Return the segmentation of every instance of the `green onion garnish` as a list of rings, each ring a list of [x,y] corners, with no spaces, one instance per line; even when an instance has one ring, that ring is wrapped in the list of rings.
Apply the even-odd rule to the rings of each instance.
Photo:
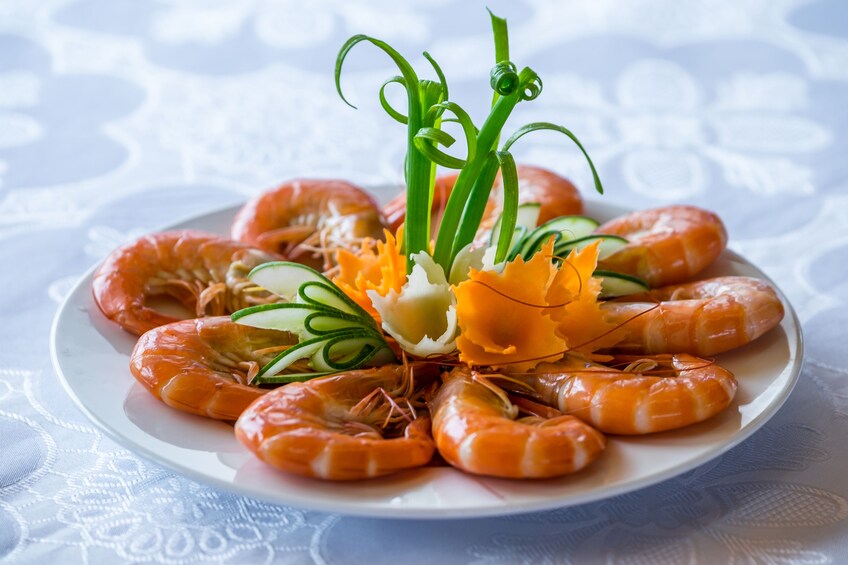
[[[510,60],[507,22],[490,12],[495,48],[495,64],[490,73],[490,85],[493,91],[492,109],[481,127],[477,128],[462,107],[449,99],[447,82],[438,64],[427,52],[423,54],[438,76],[438,82],[420,79],[408,61],[385,42],[363,35],[355,35],[343,45],[336,60],[335,72],[336,88],[344,101],[340,83],[342,65],[349,51],[360,42],[370,42],[388,54],[402,73],[385,81],[379,91],[380,104],[392,118],[407,126],[407,148],[405,170],[407,193],[404,251],[407,257],[407,272],[412,268],[411,255],[420,251],[430,252],[430,216],[436,165],[460,171],[444,210],[433,253],[436,262],[449,272],[457,253],[473,240],[478,229],[498,171],[503,177],[504,200],[496,258],[499,262],[507,258],[512,234],[515,229],[518,201],[518,187],[514,161],[509,150],[517,140],[531,131],[548,130],[561,132],[575,142],[588,161],[597,192],[604,193],[595,166],[577,137],[567,128],[544,122],[528,124],[519,129],[498,149],[499,141],[504,125],[518,102],[535,100],[542,92],[542,80],[532,69],[526,67],[521,70]],[[457,140],[441,128],[443,122],[459,122],[466,142],[465,159],[450,155],[438,147],[451,147]],[[385,98],[385,88],[390,84],[400,84],[407,92],[408,109],[406,115],[392,107]],[[445,118],[447,112],[454,116]]]

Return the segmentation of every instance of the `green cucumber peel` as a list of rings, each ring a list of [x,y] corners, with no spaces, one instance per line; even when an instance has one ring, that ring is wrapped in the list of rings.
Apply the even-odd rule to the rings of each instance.
[[[271,384],[287,384],[295,382],[303,382],[311,380],[319,377],[326,376],[336,373],[332,371],[327,372],[296,373],[284,374],[279,374],[271,376],[258,376],[250,383],[254,385]]]
[[[627,274],[611,271],[598,269],[594,271],[593,276],[601,279],[601,289],[600,298],[605,299],[631,295],[649,291],[650,287],[647,282],[640,278]]]
[[[314,305],[294,303],[275,303],[255,306],[243,309],[235,313],[231,317],[234,322],[253,327],[293,332],[303,339],[324,335],[340,329],[351,328],[376,329],[373,319],[368,320],[331,308]]]
[[[575,249],[582,249],[596,241],[600,241],[598,252],[598,259],[605,259],[626,245],[629,241],[623,237],[612,235],[591,235],[572,240],[559,243],[555,248],[555,254],[559,256],[563,256]]]
[[[363,365],[384,349],[390,351],[381,334],[374,331],[362,328],[355,329],[349,328],[335,331],[303,341],[282,352],[260,370],[256,379],[275,375],[286,369],[296,361],[308,358],[311,367],[322,373],[352,370]],[[340,345],[354,346],[351,351],[345,351],[343,346],[339,353],[339,358],[333,359],[333,348]],[[364,340],[360,343],[344,343],[351,340]]]

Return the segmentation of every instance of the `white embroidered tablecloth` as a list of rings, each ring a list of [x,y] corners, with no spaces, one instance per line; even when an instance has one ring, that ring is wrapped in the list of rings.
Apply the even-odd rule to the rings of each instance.
[[[358,49],[343,76],[347,95],[361,106],[357,112],[341,103],[333,87],[332,64],[341,42],[356,32],[383,38],[411,57],[427,48],[444,67],[454,98],[481,112],[487,103],[492,40],[482,3],[441,0],[436,2],[245,0],[208,1],[192,0],[6,0],[0,3],[0,477],[0,563],[394,563],[400,561],[436,563],[840,563],[848,553],[848,449],[848,347],[848,132],[848,4],[840,0],[619,1],[490,3],[510,21],[512,58],[539,71],[546,87],[540,99],[517,110],[515,124],[538,120],[562,122],[579,135],[597,164],[610,201],[640,208],[683,201],[717,210],[728,225],[732,247],[762,268],[782,288],[800,316],[806,340],[806,363],[798,385],[785,405],[763,429],[719,459],[659,485],[599,502],[560,510],[494,519],[451,521],[400,521],[355,518],[260,503],[187,480],[121,449],[81,415],[60,385],[49,358],[49,328],[59,303],[83,272],[123,241],[182,218],[241,200],[291,176],[339,177],[370,185],[400,182],[405,131],[379,110],[375,88],[396,70],[376,50]],[[516,156],[522,161],[545,165],[573,178],[587,192],[591,182],[583,158],[560,139],[529,137]]]

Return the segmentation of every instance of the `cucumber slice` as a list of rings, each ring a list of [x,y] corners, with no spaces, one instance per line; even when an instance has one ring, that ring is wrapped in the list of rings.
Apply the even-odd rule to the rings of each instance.
[[[517,214],[516,229],[523,227],[529,231],[535,228],[537,224],[540,212],[540,203],[526,203],[518,205]],[[489,241],[491,246],[496,246],[498,241],[502,218],[499,217],[492,228]]]
[[[389,350],[382,336],[371,330],[358,329],[343,329],[304,341],[282,352],[260,370],[258,377],[273,376],[283,371],[297,361],[308,358],[310,366],[320,372],[332,372],[352,369],[361,365],[373,358],[380,350]]]
[[[642,279],[626,274],[602,270],[596,270],[592,275],[601,279],[601,290],[600,297],[604,299],[641,293],[650,290],[649,285]]]
[[[519,253],[523,258],[528,259],[541,249],[544,244],[551,236],[555,236],[555,243],[575,240],[592,234],[599,224],[596,220],[583,216],[563,216],[551,220],[533,230],[526,236]]]
[[[320,371],[337,370],[335,371],[346,370],[363,365],[373,358],[380,349],[387,349],[384,341],[375,335],[359,337],[348,337],[342,336],[329,340],[325,346],[320,352],[320,356],[313,356],[311,364],[315,369]]]
[[[537,230],[552,231],[560,232],[565,240],[575,240],[592,234],[596,228],[600,225],[598,221],[590,217],[573,215],[571,216],[563,216],[555,218],[538,227]]]
[[[359,317],[346,315],[340,312],[330,312],[316,311],[304,320],[304,327],[306,331],[316,336],[325,335],[344,329],[359,329],[376,330],[376,326],[372,319],[365,320]]]
[[[258,376],[254,379],[252,384],[285,384],[293,382],[304,382],[315,378],[329,375],[339,373],[339,370],[327,370],[329,371],[302,373],[291,373],[283,374]],[[380,366],[396,362],[397,360],[391,350],[384,347],[373,353],[370,359],[366,359],[363,364],[367,362],[369,366]]]
[[[276,303],[250,307],[239,310],[231,315],[232,321],[243,325],[259,328],[289,331],[296,334],[302,339],[312,337],[308,333],[303,331],[306,318],[317,310],[315,307],[300,304],[288,303]]]
[[[320,350],[324,346],[327,341],[327,337],[323,336],[307,340],[293,346],[282,352],[260,370],[257,377],[272,376],[281,372],[297,361],[303,359],[310,358]]]
[[[598,259],[603,259],[613,254],[625,246],[629,241],[619,236],[609,235],[590,235],[569,241],[561,242],[555,247],[555,253],[559,256],[564,256],[574,249],[582,249],[596,241],[601,241],[598,252],[599,252]]]
[[[325,305],[354,315],[370,317],[364,310],[346,296],[328,279],[318,272],[304,265],[290,262],[277,261],[263,264],[256,267],[248,275],[248,279],[271,292],[290,302],[302,302]]]
[[[541,227],[530,233],[524,241],[519,254],[525,259],[531,258],[535,253],[539,251],[544,244],[553,236],[555,239],[555,245],[563,237],[560,231],[554,230],[543,231]]]
[[[304,382],[316,378],[333,374],[335,371],[328,371],[326,372],[292,373],[260,376],[255,377],[251,384],[253,385],[270,384],[286,384],[294,382]]]
[[[249,280],[290,302],[294,301],[301,285],[306,282],[315,282],[330,283],[325,277],[313,269],[297,263],[281,261],[275,261],[262,264],[254,268],[248,275]]]
[[[351,315],[364,317],[373,321],[370,315],[363,310],[337,287],[331,282],[319,282],[307,281],[300,286],[296,301],[316,306],[333,308]]]
[[[296,334],[302,339],[307,339],[347,328],[376,329],[375,324],[370,320],[347,314],[335,309],[305,304],[291,303],[277,303],[250,307],[238,311],[230,317],[236,323],[253,327],[286,331]]]
[[[286,382],[304,380],[339,371],[354,369],[376,358],[385,363],[397,361],[378,328],[375,320],[323,275],[303,265],[287,262],[271,262],[255,268],[248,276],[251,281],[288,300],[286,303],[264,305],[243,309],[231,315],[235,322],[251,326],[289,331],[298,335],[301,341],[282,352],[262,369],[253,381],[257,383]],[[294,363],[308,358],[310,367],[317,371],[313,374],[274,377]]]
[[[512,261],[519,255],[528,234],[528,228],[522,226],[517,228],[513,236],[510,247],[506,257],[506,261]]]

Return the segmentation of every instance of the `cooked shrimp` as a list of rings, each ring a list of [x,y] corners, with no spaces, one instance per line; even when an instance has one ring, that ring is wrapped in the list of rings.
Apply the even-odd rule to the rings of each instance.
[[[331,480],[354,480],[381,476],[425,465],[431,458],[435,448],[430,433],[430,420],[426,412],[417,409],[413,397],[416,391],[415,378],[428,376],[417,372],[415,365],[409,370],[402,366],[388,365],[376,369],[360,370],[318,378],[302,383],[293,383],[274,390],[250,406],[236,422],[236,437],[266,463],[282,470],[305,476]]]
[[[267,391],[247,384],[261,367],[271,360],[280,349],[297,342],[297,338],[286,332],[254,328],[237,324],[225,316],[185,320],[158,327],[144,334],[137,343],[131,356],[130,367],[132,373],[152,394],[168,405],[179,410],[212,418],[235,421],[248,405]]]
[[[539,225],[558,216],[582,214],[583,210],[583,201],[579,192],[569,180],[543,168],[525,165],[518,165],[517,170],[519,181],[519,203],[540,203]],[[434,234],[437,229],[449,196],[459,174],[442,175],[436,179],[432,208],[432,229]],[[391,229],[395,231],[405,219],[406,195],[404,191],[387,204],[383,210]],[[502,180],[500,175],[496,181],[486,208],[482,224],[484,228],[489,229],[500,214],[500,206],[499,201],[502,197]]]
[[[606,445],[605,437],[595,429],[572,416],[560,415],[550,418],[535,416],[519,418],[519,409],[489,378],[465,368],[456,368],[443,377],[444,383],[430,403],[433,420],[433,433],[439,453],[453,466],[471,473],[507,478],[546,478],[560,476],[578,471],[596,459]]]
[[[322,271],[331,267],[332,250],[340,247],[351,248],[358,247],[363,238],[382,239],[384,226],[382,215],[376,203],[366,192],[347,182],[335,180],[293,180],[248,201],[237,214],[231,228],[232,238],[268,251],[281,254],[288,260],[305,264]]]
[[[112,252],[98,269],[93,279],[93,292],[95,300],[102,312],[129,332],[139,335],[155,327],[178,320],[148,306],[148,298],[163,294],[172,297],[194,312],[196,316],[229,314],[244,307],[278,299],[247,280],[246,276],[253,267],[278,258],[265,252],[214,234],[191,230],[177,230],[147,235]]]
[[[623,302],[611,301],[604,305],[608,320],[619,327],[613,335],[620,339],[613,349],[618,352],[654,354],[661,353],[688,353],[699,356],[710,356],[742,346],[757,338],[778,324],[784,316],[784,307],[774,288],[765,281],[744,276],[727,276],[659,288],[646,293],[622,298]]]
[[[718,216],[711,212],[692,206],[667,206],[658,208],[633,212],[607,222],[597,228],[595,233],[621,236],[629,240],[628,244],[599,263],[599,268],[633,275],[643,279],[652,287],[683,282],[690,279],[710,265],[721,253],[726,246],[727,234],[724,225]]]
[[[633,361],[624,371],[591,362],[579,355],[569,354],[556,363],[543,363],[536,367],[532,374],[516,374],[511,377],[533,389],[539,400],[578,418],[605,433],[616,434],[643,434],[675,429],[705,420],[724,410],[733,399],[738,385],[733,374],[714,363],[685,354],[656,356],[643,358],[631,357],[626,360]],[[648,375],[654,369],[659,375]]]

